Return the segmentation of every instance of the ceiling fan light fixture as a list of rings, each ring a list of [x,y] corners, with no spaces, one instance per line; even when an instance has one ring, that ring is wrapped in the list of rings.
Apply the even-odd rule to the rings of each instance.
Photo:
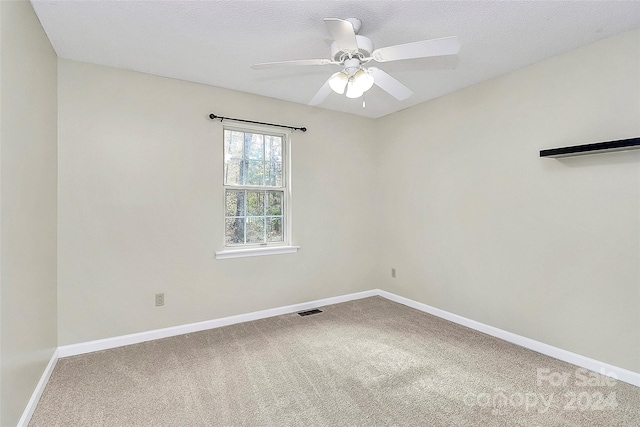
[[[374,83],[374,79],[372,75],[370,75],[365,69],[359,69],[353,77],[353,81],[356,88],[363,93],[371,89]]]
[[[329,81],[329,85],[333,91],[339,94],[343,94],[347,85],[349,81],[349,77],[342,71],[335,73],[330,77]]]
[[[350,78],[347,85],[346,93],[346,97],[354,99],[354,98],[358,98],[362,96],[364,92],[359,89],[356,84],[353,78]]]

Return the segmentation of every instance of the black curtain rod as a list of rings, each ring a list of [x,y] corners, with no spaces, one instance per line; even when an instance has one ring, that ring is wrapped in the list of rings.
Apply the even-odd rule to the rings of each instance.
[[[220,119],[221,121],[225,120],[229,120],[239,122],[249,123],[277,127],[290,129],[294,131],[299,130],[303,132],[307,131],[307,127],[295,127],[277,124],[268,123],[241,119],[232,118],[228,117],[218,116],[212,113],[208,116],[213,120],[216,119]]]

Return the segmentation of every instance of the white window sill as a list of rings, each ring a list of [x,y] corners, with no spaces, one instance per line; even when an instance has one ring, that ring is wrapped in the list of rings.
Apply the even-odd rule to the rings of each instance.
[[[241,249],[217,251],[215,253],[216,259],[226,259],[247,257],[260,256],[294,253],[297,252],[300,246],[272,246],[272,247]]]

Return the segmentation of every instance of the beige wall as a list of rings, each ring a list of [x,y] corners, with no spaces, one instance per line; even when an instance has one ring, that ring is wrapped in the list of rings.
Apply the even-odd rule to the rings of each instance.
[[[381,287],[409,298],[567,350],[640,373],[640,152],[595,155],[559,160],[538,158],[540,149],[640,136],[640,29],[567,53],[527,68],[383,118],[377,124],[381,139],[378,159],[383,217],[380,262]],[[397,279],[391,279],[389,269],[397,267]]]
[[[56,316],[56,250],[57,102],[57,58],[30,4],[25,1],[1,1],[0,6],[0,55],[1,59],[0,98],[0,179],[1,187],[0,232],[1,248],[0,267],[1,383],[0,390],[1,426],[16,425],[57,344]]]
[[[247,94],[192,83],[60,59],[59,66],[59,196],[58,247],[59,345],[64,345],[222,317],[375,288],[374,259],[368,250],[376,241],[374,150],[370,120]],[[293,243],[301,246],[299,253],[227,260],[214,260],[214,251],[222,249],[222,125],[207,118],[211,112],[221,115],[308,127],[308,133],[293,133]],[[154,293],[165,292],[165,307],[154,307]]]

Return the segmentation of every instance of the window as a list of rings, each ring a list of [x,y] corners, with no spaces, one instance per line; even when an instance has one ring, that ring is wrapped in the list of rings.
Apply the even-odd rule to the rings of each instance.
[[[287,213],[288,203],[286,159],[287,153],[287,140],[285,135],[245,129],[224,128],[224,159],[225,235],[225,247],[232,249],[278,245],[285,245],[288,240],[286,224],[288,220]]]

